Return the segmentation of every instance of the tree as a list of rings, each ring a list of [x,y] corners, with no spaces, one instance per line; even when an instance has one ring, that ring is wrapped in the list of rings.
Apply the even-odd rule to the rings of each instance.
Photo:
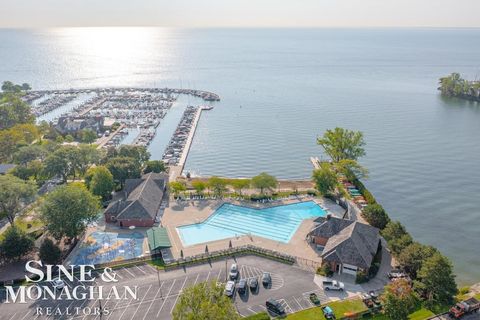
[[[258,175],[252,178],[251,180],[252,186],[258,189],[260,189],[260,193],[263,194],[265,189],[272,189],[276,188],[278,183],[275,177],[272,176],[264,172],[263,172]]]
[[[32,200],[36,192],[36,186],[31,182],[22,180],[14,176],[6,174],[8,175],[0,175],[0,217],[6,217],[12,226],[13,225],[15,217],[19,214],[22,208]]]
[[[336,170],[340,173],[345,175],[348,180],[350,180],[363,179],[368,178],[368,169],[367,169],[361,165],[355,160],[347,159],[343,159],[338,162],[333,164]]]
[[[92,129],[86,128],[88,129],[83,129],[80,134],[81,140],[84,143],[91,144],[96,141],[97,137],[97,135]]]
[[[240,319],[238,314],[231,299],[224,294],[224,286],[217,286],[215,282],[211,281],[212,282],[202,282],[184,289],[173,311],[173,320],[208,320],[212,319],[223,320],[236,320]]]
[[[247,188],[251,185],[251,183],[250,179],[232,179],[229,183],[237,193],[241,196],[242,194],[242,190],[246,189]]]
[[[0,252],[4,259],[9,260],[21,258],[32,250],[34,246],[34,240],[22,230],[15,226],[10,226],[3,234],[3,239],[0,244]]]
[[[358,131],[352,131],[337,127],[335,129],[326,131],[322,137],[317,139],[317,144],[323,147],[325,151],[331,158],[333,162],[338,162],[345,159],[356,160],[365,155],[365,151],[363,147],[365,143],[363,139],[363,133]]]
[[[99,199],[91,194],[85,187],[77,183],[73,183],[68,185],[60,186],[53,191],[47,194],[44,201],[40,207],[40,214],[42,219],[46,225],[48,230],[55,239],[60,239],[65,236],[71,239],[79,236],[86,228],[88,224],[92,222],[97,218],[99,210]]]
[[[73,168],[67,153],[65,149],[61,147],[48,156],[46,158],[44,164],[45,168],[45,172],[49,177],[53,177],[58,175],[62,177],[64,183],[67,181],[69,173],[71,172]]]
[[[328,163],[324,162],[320,164],[320,168],[313,171],[313,180],[315,184],[317,190],[323,195],[330,195],[334,193],[335,189],[338,184],[337,177],[336,173],[333,171],[331,165]]]
[[[62,254],[61,250],[51,239],[47,238],[42,242],[42,243],[40,247],[39,254],[40,258],[42,262],[48,264],[55,265],[60,262]]]
[[[420,292],[422,296],[426,297],[428,302],[430,305],[441,304],[452,304],[454,300],[454,297],[458,292],[452,265],[448,258],[444,256],[441,253],[437,252],[425,260],[417,274],[417,279],[414,283],[415,289]]]
[[[186,187],[184,183],[177,181],[173,181],[169,183],[169,188],[172,193],[173,191],[174,196],[177,197],[182,192],[186,191]]]
[[[202,194],[205,189],[207,188],[207,184],[204,182],[200,180],[194,180],[193,182],[192,180],[192,185],[194,189],[195,189],[197,194]]]
[[[128,157],[114,157],[107,162],[106,166],[113,176],[115,180],[120,182],[122,189],[126,179],[136,178],[140,178],[141,174],[141,169],[140,165],[134,158]]]
[[[224,193],[226,191],[226,187],[227,183],[225,179],[215,176],[213,176],[209,178],[208,182],[208,186],[210,190],[212,190],[215,195],[221,197]]]
[[[144,173],[154,172],[157,173],[165,172],[166,170],[165,164],[163,161],[159,160],[150,160],[145,163],[145,166]]]
[[[145,146],[123,145],[121,145],[117,152],[117,156],[122,157],[130,157],[136,160],[141,168],[142,167],[144,163],[149,160],[150,156],[150,154]]]
[[[412,237],[408,233],[403,225],[399,222],[394,221],[390,221],[382,231],[382,235],[386,240],[391,251],[395,256],[399,255],[406,247],[410,245],[413,241]]]
[[[47,154],[46,150],[41,146],[37,145],[30,145],[19,148],[18,150],[13,156],[14,161],[19,164],[23,164],[24,165],[31,161],[36,160],[44,160]]]
[[[0,130],[2,130],[10,128],[17,124],[24,124],[28,123],[30,124],[34,123],[35,118],[31,112],[30,106],[19,98],[16,94],[11,93],[7,94],[3,94],[0,98]]]
[[[416,279],[417,273],[421,268],[425,260],[433,255],[438,251],[434,247],[430,246],[423,245],[417,242],[413,242],[402,250],[402,252],[397,256],[397,261],[403,268],[406,272],[412,279]]]
[[[110,199],[111,193],[114,189],[115,184],[114,183],[113,176],[108,169],[104,166],[91,167],[93,168],[88,169],[86,176],[89,176],[88,183],[86,182],[87,186],[92,193],[93,194],[100,197],[104,200]]]
[[[88,168],[95,164],[99,164],[101,157],[101,151],[94,146],[85,144],[80,144],[75,152],[71,154],[77,158],[72,160],[76,168],[79,172],[81,176],[84,176]]]
[[[73,136],[69,134],[65,136],[64,141],[68,143],[73,143],[75,140]]]
[[[382,206],[378,204],[369,204],[369,205],[365,207],[362,211],[362,217],[371,225],[381,230],[384,229],[390,220],[390,219]]]
[[[406,279],[400,279],[386,286],[383,294],[381,298],[383,305],[384,314],[387,319],[396,320],[409,320],[409,315],[414,309],[417,303],[418,299],[415,295],[410,285]]]

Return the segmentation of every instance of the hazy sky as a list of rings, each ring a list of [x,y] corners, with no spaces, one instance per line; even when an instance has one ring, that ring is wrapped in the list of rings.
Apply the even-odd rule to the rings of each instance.
[[[9,0],[0,0],[0,27],[80,26],[153,26],[192,27],[350,27],[404,26],[441,27],[480,27],[480,0],[167,0]]]

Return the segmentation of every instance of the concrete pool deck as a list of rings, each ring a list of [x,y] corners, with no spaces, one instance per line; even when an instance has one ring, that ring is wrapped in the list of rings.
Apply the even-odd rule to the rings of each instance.
[[[185,257],[204,253],[206,244],[210,252],[219,250],[228,249],[230,240],[234,247],[241,246],[249,244],[268,249],[277,251],[309,260],[321,262],[319,255],[307,241],[306,236],[314,225],[313,219],[306,219],[302,222],[289,242],[285,243],[253,235],[246,235],[187,246],[183,245],[176,227],[191,224],[200,223],[207,219],[218,208],[225,203],[229,203],[257,208],[267,208],[273,206],[291,204],[306,201],[313,201],[320,205],[330,213],[337,216],[342,216],[345,210],[331,200],[320,198],[308,198],[300,200],[287,200],[270,204],[263,204],[246,201],[203,200],[178,202],[172,201],[169,206],[165,210],[162,219],[162,226],[167,228],[172,245],[171,251],[174,258],[179,258],[181,249]]]

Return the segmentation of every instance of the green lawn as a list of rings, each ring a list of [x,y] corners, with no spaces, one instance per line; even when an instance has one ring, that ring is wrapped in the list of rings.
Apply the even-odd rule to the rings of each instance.
[[[409,315],[409,319],[412,320],[423,320],[435,315],[433,312],[427,309],[423,308],[420,309]]]
[[[345,313],[359,313],[368,310],[363,301],[358,299],[354,300],[345,300],[332,302],[327,304],[329,306],[333,309],[337,318],[342,318]],[[286,319],[295,320],[326,320],[320,307],[316,307],[310,309],[304,310],[294,314],[288,315]]]
[[[147,263],[158,269],[163,270],[165,268],[165,264],[163,260],[164,259],[154,259],[156,260],[147,261]]]

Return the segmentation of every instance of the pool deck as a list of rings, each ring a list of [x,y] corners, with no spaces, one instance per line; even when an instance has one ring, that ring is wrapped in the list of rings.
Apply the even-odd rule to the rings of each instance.
[[[210,252],[218,250],[227,249],[231,240],[233,247],[240,246],[249,244],[264,248],[281,252],[314,261],[322,261],[317,253],[307,241],[305,238],[314,225],[313,219],[307,219],[302,222],[289,242],[285,243],[253,235],[247,235],[214,241],[188,246],[184,246],[176,228],[178,226],[187,225],[201,222],[205,220],[219,207],[226,202],[246,206],[258,208],[265,208],[279,205],[296,203],[301,202],[298,200],[287,200],[280,203],[270,204],[258,204],[250,202],[228,201],[216,201],[209,200],[205,201],[195,201],[171,202],[169,206],[165,210],[162,220],[162,225],[167,228],[172,245],[171,251],[174,258],[179,258],[181,249],[185,257],[204,253],[206,244]],[[327,199],[314,198],[313,201],[319,204],[331,214],[339,216],[345,211],[333,202]],[[310,197],[301,201],[312,201]]]

